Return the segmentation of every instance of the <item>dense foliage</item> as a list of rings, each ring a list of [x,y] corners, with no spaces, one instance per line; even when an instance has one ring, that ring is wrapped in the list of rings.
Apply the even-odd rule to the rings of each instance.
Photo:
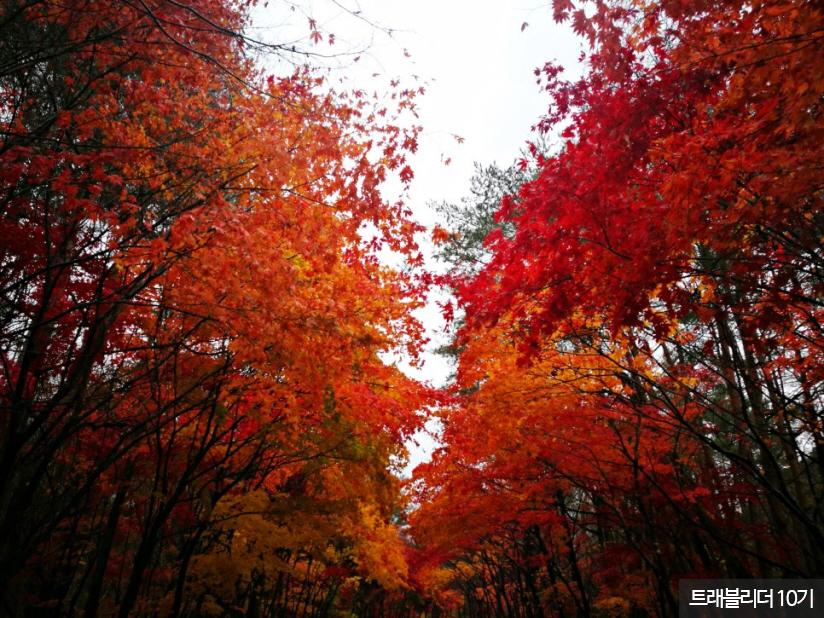
[[[418,549],[417,578],[441,604],[467,616],[612,615],[676,615],[678,579],[686,577],[821,577],[824,569],[824,427],[822,423],[823,172],[824,15],[819,4],[799,1],[574,3],[555,0],[555,19],[566,20],[593,45],[586,74],[579,81],[563,81],[560,68],[549,64],[539,74],[553,103],[538,129],[559,135],[563,145],[549,155],[534,150],[538,174],[502,200],[480,252],[486,263],[479,269],[464,263],[466,235],[458,226],[439,235],[453,264],[450,279],[465,317],[454,347],[460,351],[454,404],[443,412],[445,446],[416,475],[418,509],[411,518]]]
[[[376,255],[386,248],[417,265],[413,235],[417,230],[404,204],[386,204],[378,188],[392,170],[409,179],[404,155],[415,146],[417,127],[394,124],[397,114],[413,107],[415,91],[396,91],[391,109],[358,93],[335,94],[307,69],[281,78],[264,75],[251,60],[253,52],[298,53],[245,38],[247,2],[91,0],[7,0],[0,11],[0,308],[0,612],[4,615],[323,615],[348,608],[381,607],[381,595],[407,586],[404,547],[391,519],[403,508],[397,478],[388,470],[418,422],[425,390],[382,362],[379,354],[402,347],[414,355],[421,337],[409,311],[420,303],[421,281],[381,265]]]
[[[795,0],[553,1],[555,20],[569,23],[590,45],[582,78],[567,82],[552,63],[536,72],[552,103],[528,158],[509,169],[479,167],[465,203],[439,205],[446,224],[433,232],[458,307],[452,322],[456,376],[448,392],[434,393],[385,361],[401,352],[415,359],[424,337],[414,317],[430,280],[413,238],[422,231],[403,202],[387,203],[380,188],[391,177],[407,185],[420,128],[413,121],[417,91],[392,82],[383,93],[339,92],[308,67],[272,76],[254,60],[263,52],[302,63],[313,48],[260,42],[247,36],[250,2],[237,0],[3,0],[0,24],[0,614],[12,616],[675,616],[680,577],[824,577],[824,457],[822,320],[824,213],[824,12],[818,3]],[[408,441],[437,403],[442,445],[405,488],[396,473]],[[309,19],[309,43],[332,42]]]

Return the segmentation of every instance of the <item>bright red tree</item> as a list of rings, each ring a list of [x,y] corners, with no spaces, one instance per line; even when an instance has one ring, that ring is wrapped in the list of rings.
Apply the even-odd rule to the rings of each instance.
[[[592,46],[587,73],[578,82],[564,82],[560,68],[550,64],[538,73],[553,103],[539,130],[559,131],[564,142],[556,153],[535,152],[537,174],[502,202],[486,244],[490,257],[479,273],[459,267],[451,281],[467,319],[458,335],[460,396],[455,408],[444,412],[446,446],[419,474],[422,505],[414,525],[433,566],[448,560],[470,615],[528,615],[546,613],[638,610],[665,616],[676,611],[677,578],[698,574],[733,577],[818,575],[824,562],[822,471],[821,186],[822,10],[809,2],[577,3],[554,1],[555,19],[568,21]]]

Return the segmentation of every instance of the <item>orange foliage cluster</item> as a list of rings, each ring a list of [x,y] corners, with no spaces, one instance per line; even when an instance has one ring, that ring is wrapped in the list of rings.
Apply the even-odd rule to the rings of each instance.
[[[379,186],[390,175],[410,176],[405,158],[419,131],[401,116],[414,106],[415,91],[390,92],[396,112],[360,94],[335,93],[307,69],[278,79],[260,72],[250,58],[262,46],[244,36],[248,2],[189,1],[6,1],[0,10],[0,359],[0,602],[6,615],[320,615],[408,585],[402,541],[390,520],[403,504],[389,464],[405,454],[403,442],[418,426],[426,391],[381,360],[380,354],[403,349],[415,355],[422,335],[410,312],[421,303],[424,280],[380,264],[378,254],[390,249],[411,266],[420,264],[413,236],[418,229],[404,203],[386,204]]]

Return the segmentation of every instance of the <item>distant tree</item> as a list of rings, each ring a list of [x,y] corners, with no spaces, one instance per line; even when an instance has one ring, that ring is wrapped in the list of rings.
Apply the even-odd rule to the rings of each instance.
[[[530,178],[530,173],[514,164],[504,169],[495,164],[484,166],[476,161],[473,175],[470,180],[469,195],[461,198],[460,203],[434,202],[430,205],[443,219],[448,235],[442,238],[436,248],[436,258],[447,264],[450,276],[461,277],[473,275],[480,271],[488,261],[490,254],[483,241],[493,229],[501,228],[507,236],[511,236],[514,230],[511,222],[496,222],[495,215],[504,196],[517,196],[520,186]]]

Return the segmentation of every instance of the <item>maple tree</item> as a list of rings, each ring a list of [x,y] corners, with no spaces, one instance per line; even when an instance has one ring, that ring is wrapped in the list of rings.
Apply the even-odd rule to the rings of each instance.
[[[389,468],[404,452],[404,441],[418,426],[427,391],[381,360],[382,353],[402,348],[415,355],[422,334],[410,311],[420,304],[424,281],[413,273],[387,267],[377,258],[381,251],[392,250],[408,265],[420,264],[413,235],[419,230],[403,202],[386,203],[379,186],[392,174],[411,178],[405,159],[420,129],[400,116],[413,108],[416,92],[399,86],[383,99],[333,91],[317,73],[301,68],[286,76],[267,76],[250,57],[264,45],[243,35],[250,2],[37,1],[4,3],[0,17],[0,179],[2,206],[0,260],[2,374],[0,378],[0,602],[10,615],[186,615],[235,611],[317,615],[321,608],[347,602],[339,592],[344,578],[351,592],[374,584],[390,590],[408,586],[404,551],[390,519],[403,504]]]
[[[555,153],[533,149],[536,176],[502,199],[483,245],[466,252],[461,242],[477,242],[459,226],[438,235],[454,265],[447,283],[454,289],[464,317],[454,346],[459,352],[455,402],[442,412],[445,446],[415,474],[418,509],[412,517],[420,585],[433,587],[432,598],[464,615],[675,615],[679,577],[784,577],[820,575],[824,548],[821,401],[822,194],[821,190],[822,10],[812,2],[553,2],[556,20],[567,20],[592,45],[583,78],[565,82],[561,68],[550,64],[537,72],[553,103],[537,129],[558,132],[563,144]],[[479,252],[485,257],[481,268],[460,261]]]

